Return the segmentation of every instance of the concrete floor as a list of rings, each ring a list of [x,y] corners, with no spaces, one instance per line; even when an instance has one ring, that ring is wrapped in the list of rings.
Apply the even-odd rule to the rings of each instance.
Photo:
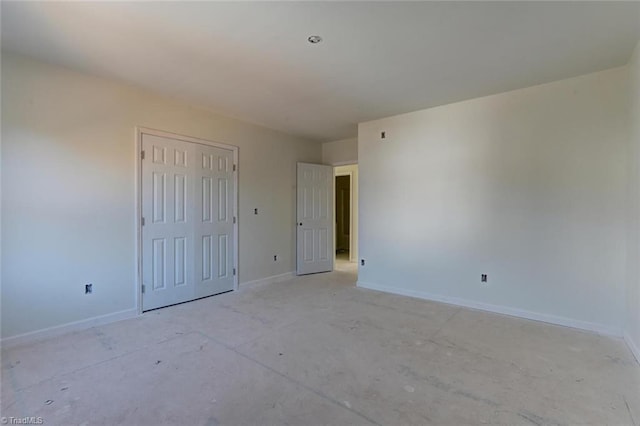
[[[640,425],[640,367],[622,340],[567,328],[355,288],[355,264],[339,263],[336,272],[296,278],[285,282],[260,286],[147,313],[141,317],[2,351],[2,416],[41,416],[47,425],[97,424],[155,425],[168,424],[219,425],[420,425],[507,424],[511,425],[584,424]]]

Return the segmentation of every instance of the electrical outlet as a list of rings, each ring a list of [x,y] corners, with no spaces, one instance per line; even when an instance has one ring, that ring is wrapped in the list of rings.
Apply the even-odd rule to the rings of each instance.
[[[254,208],[254,215],[258,215],[258,209],[256,208]]]
[[[361,259],[361,266],[364,266],[365,264],[365,259]]]
[[[485,283],[488,282],[488,278],[487,274],[481,274],[481,282]]]
[[[384,131],[381,132],[381,137],[379,138],[383,139],[386,139],[386,132]]]
[[[274,255],[273,258],[274,261],[277,261],[277,255]]]
[[[92,283],[88,283],[90,284],[85,284],[85,294],[91,294],[92,292]]]

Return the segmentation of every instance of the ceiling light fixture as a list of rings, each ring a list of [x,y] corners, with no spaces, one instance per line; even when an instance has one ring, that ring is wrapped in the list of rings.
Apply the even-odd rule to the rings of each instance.
[[[312,44],[316,44],[321,42],[322,40],[323,39],[319,36],[317,35],[313,35],[308,37],[308,42],[310,42]]]

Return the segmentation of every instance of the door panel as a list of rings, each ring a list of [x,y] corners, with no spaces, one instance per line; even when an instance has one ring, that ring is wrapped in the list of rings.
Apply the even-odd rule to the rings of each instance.
[[[193,258],[193,221],[191,213],[193,202],[193,173],[186,166],[193,163],[195,153],[191,144],[181,141],[144,134],[142,140],[143,150],[150,155],[143,160],[142,173],[142,210],[145,223],[142,229],[142,275],[144,288],[143,303],[143,311],[190,300],[194,290],[192,276],[193,271],[189,264]]]
[[[195,284],[197,297],[202,297],[228,291],[234,289],[233,264],[233,256],[231,252],[231,243],[234,230],[232,204],[230,197],[234,190],[233,170],[231,166],[233,162],[233,151],[202,145],[196,145],[196,157],[201,160],[196,168],[196,192],[201,195],[195,199],[197,204],[195,211],[199,213],[196,218],[195,231],[196,238],[202,241],[202,253],[196,260],[196,269],[204,272],[196,276]]]
[[[297,275],[329,271],[333,270],[333,249],[332,245],[333,227],[332,215],[333,205],[333,170],[330,166],[302,163],[298,163],[297,175]]]
[[[150,154],[142,163],[142,212],[146,222],[142,229],[142,278],[144,287],[143,310],[153,309],[227,291],[233,290],[235,279],[233,274],[234,254],[233,194],[235,194],[233,170],[233,151],[215,147],[147,134],[142,135],[143,150]]]
[[[160,290],[165,288],[166,274],[167,270],[166,259],[166,238],[158,238],[152,240],[152,286],[153,290]]]
[[[187,260],[187,248],[186,246],[187,242],[186,238],[182,237],[175,237],[174,240],[174,263],[175,285],[178,286],[187,284],[186,275],[188,267]]]

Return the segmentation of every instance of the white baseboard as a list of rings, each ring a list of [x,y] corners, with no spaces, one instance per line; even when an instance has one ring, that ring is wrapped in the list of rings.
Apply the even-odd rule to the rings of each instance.
[[[50,338],[55,337],[71,332],[78,331],[138,316],[138,309],[134,309],[126,310],[69,323],[30,332],[1,339],[0,344],[3,348],[8,348]],[[289,272],[239,284],[240,289],[248,287],[285,281],[295,276],[294,272]]]
[[[240,289],[248,287],[252,287],[260,285],[275,283],[285,281],[290,279],[295,276],[295,272],[289,272],[281,274],[267,277],[256,280],[240,283],[239,286]]]
[[[55,326],[22,334],[5,338],[0,341],[1,348],[8,348],[30,343],[37,341],[55,337],[71,332],[84,330],[93,327],[107,324],[131,318],[138,316],[138,311],[134,308],[104,315]]]
[[[599,324],[552,315],[534,312],[520,309],[491,304],[453,297],[432,294],[426,292],[389,287],[358,281],[356,286],[365,288],[395,294],[428,300],[481,310],[506,315],[533,320],[595,332],[600,334],[618,337],[622,337],[622,333],[619,329]]]
[[[627,345],[633,354],[639,364],[640,364],[640,342],[634,342],[630,335],[626,332],[624,332],[623,337]]]

